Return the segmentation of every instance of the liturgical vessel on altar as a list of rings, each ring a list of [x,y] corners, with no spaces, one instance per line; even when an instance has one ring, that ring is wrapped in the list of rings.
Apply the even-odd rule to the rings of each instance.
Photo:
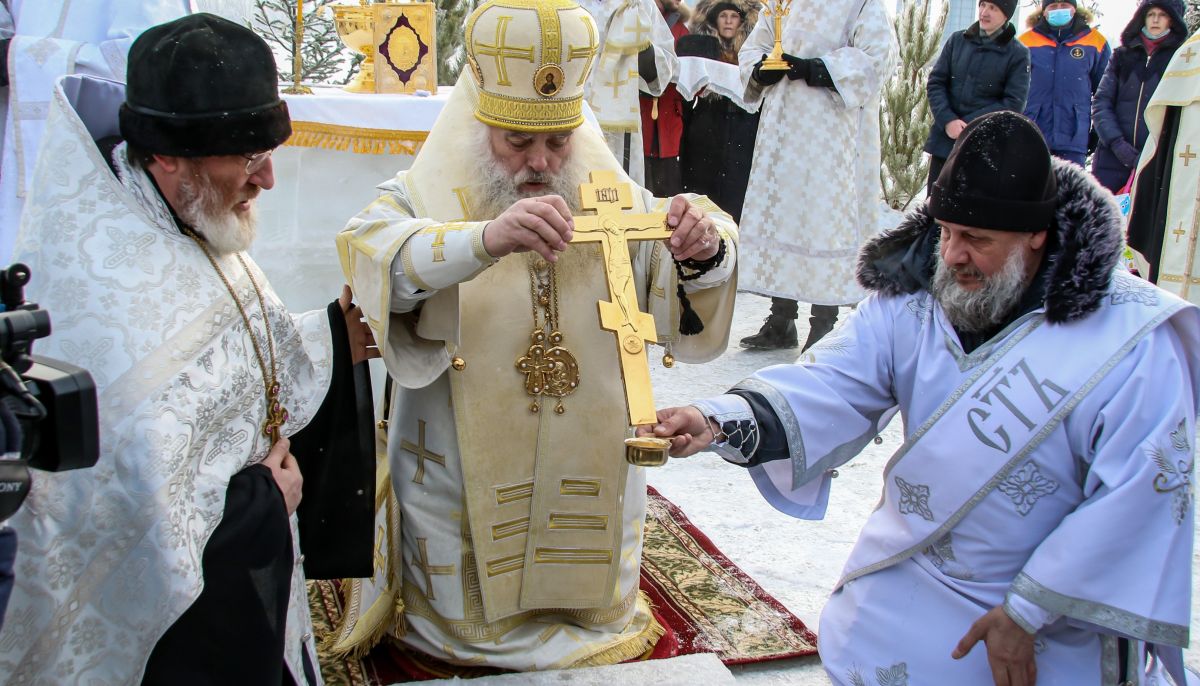
[[[337,32],[348,48],[365,56],[358,74],[345,90],[358,93],[414,93],[419,90],[437,93],[436,12],[433,3],[371,3],[361,0],[359,5],[332,5]]]

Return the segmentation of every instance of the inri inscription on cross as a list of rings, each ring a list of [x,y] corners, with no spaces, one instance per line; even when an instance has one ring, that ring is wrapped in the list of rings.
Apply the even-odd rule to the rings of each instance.
[[[666,213],[623,213],[634,206],[630,184],[619,181],[616,172],[591,172],[591,183],[581,184],[581,207],[597,214],[574,217],[575,230],[571,243],[599,242],[601,246],[610,300],[598,302],[600,324],[602,328],[615,334],[629,412],[630,425],[653,424],[656,420],[648,363],[644,341],[657,341],[654,319],[650,314],[640,311],[628,243],[633,241],[666,239],[673,230],[666,225]]]

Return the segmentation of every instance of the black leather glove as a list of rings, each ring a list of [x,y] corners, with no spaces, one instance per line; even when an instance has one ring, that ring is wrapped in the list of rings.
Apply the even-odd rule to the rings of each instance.
[[[802,58],[798,58],[784,53],[783,58],[789,65],[787,72],[788,79],[793,81],[802,79],[806,81],[808,80],[810,69],[810,60]]]
[[[787,70],[763,70],[762,67],[764,61],[767,56],[765,54],[756,64],[752,73],[752,78],[763,86],[773,85],[781,81],[788,72]],[[785,59],[789,56],[785,55]]]
[[[638,53],[638,70],[640,78],[648,84],[652,83],[657,80],[658,76],[653,46],[644,49]]]
[[[796,58],[789,55],[784,55],[784,59],[789,63],[788,78],[793,81],[802,79],[811,87],[822,87],[836,90],[836,86],[823,61],[818,58]]]
[[[809,64],[808,74],[806,78],[807,84],[811,87],[824,87],[832,90],[836,90],[836,86],[823,60],[816,58],[806,60]]]

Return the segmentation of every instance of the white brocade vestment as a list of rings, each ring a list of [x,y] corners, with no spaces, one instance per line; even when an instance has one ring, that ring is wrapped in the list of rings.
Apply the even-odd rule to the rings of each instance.
[[[765,95],[742,218],[741,287],[752,292],[824,305],[843,305],[857,302],[865,295],[855,281],[854,268],[860,245],[878,230],[880,146],[878,120],[880,89],[892,71],[897,49],[891,23],[881,0],[802,1],[794,4],[783,22],[782,51],[799,58],[821,58],[837,88],[810,87],[805,81],[786,78],[764,89],[750,76],[756,63],[774,47],[774,19],[763,14],[739,52],[746,103]]]
[[[131,168],[118,147],[118,179],[92,140],[115,135],[124,86],[92,77],[68,76],[58,82],[47,122],[45,150],[35,176],[15,254],[32,269],[26,296],[51,313],[53,335],[36,343],[36,352],[80,366],[91,372],[98,392],[101,455],[95,468],[58,473],[36,472],[31,496],[11,521],[20,537],[16,584],[0,638],[0,671],[7,683],[138,684],[155,643],[201,594],[203,549],[222,518],[230,477],[263,459],[271,446],[261,430],[267,415],[263,375],[241,314],[226,286],[195,242],[181,233],[146,173]],[[289,414],[281,432],[288,437],[306,425],[320,407],[330,383],[332,350],[329,321],[324,309],[294,317],[287,312],[254,262],[245,256],[250,275],[234,256],[217,257],[261,342],[269,325],[276,350],[281,400]],[[292,542],[296,563],[290,588],[284,655],[294,677],[303,680],[302,649],[316,655],[293,516]],[[251,277],[261,289],[266,311],[260,305]],[[229,608],[229,621],[237,621],[237,608]]]
[[[49,110],[55,79],[66,74],[86,74],[123,81],[125,77],[127,52],[134,39],[146,28],[187,15],[191,6],[188,0],[12,0],[10,4],[15,30],[8,57],[10,81],[6,96],[9,102],[4,131],[3,161],[0,170],[0,263],[7,264],[19,226],[22,207],[30,191],[29,186]]]
[[[679,62],[674,49],[674,37],[653,0],[582,0],[579,4],[594,17],[599,36],[598,60],[585,88],[586,99],[600,124],[609,148],[628,176],[640,185],[644,183],[644,151],[642,139],[639,92],[658,97],[675,78],[679,71]],[[653,81],[648,81],[639,74],[638,54],[647,48],[651,48],[657,74]]]
[[[474,84],[463,77],[411,169],[381,186],[382,196],[350,222],[338,240],[344,268],[397,386],[388,431],[389,474],[396,498],[380,514],[381,539],[375,579],[353,585],[351,621],[338,632],[339,649],[360,650],[389,631],[417,650],[452,663],[529,670],[612,663],[639,657],[663,634],[638,588],[645,505],[645,476],[622,458],[629,422],[614,336],[599,326],[597,302],[609,299],[598,245],[571,245],[558,263],[556,296],[563,344],[578,359],[579,386],[562,400],[563,414],[555,413],[556,398],[542,396],[537,414],[516,361],[530,353],[533,301],[530,294],[530,255],[514,253],[495,260],[483,248],[485,220],[475,212],[479,161],[462,140],[480,126],[473,116]],[[727,340],[735,286],[736,229],[729,217],[703,198],[693,199],[711,215],[728,248],[725,261],[688,285],[692,302],[706,324],[702,335],[679,337],[674,263],[660,241],[631,243],[630,252],[639,308],[653,315],[659,342],[670,342],[678,359],[703,362],[721,353]],[[586,169],[617,172],[617,165],[599,132],[586,123],[571,134],[571,157]],[[635,211],[664,211],[665,202],[634,186]]]
[[[1131,637],[1131,674],[1154,674],[1177,659],[1188,640],[1194,507],[1193,472],[1200,321],[1196,309],[1126,273],[1117,273],[1096,312],[1065,324],[1047,324],[1043,308],[1024,315],[979,349],[965,355],[941,308],[928,292],[867,298],[840,329],[822,340],[799,364],[768,368],[736,386],[765,398],[785,429],[791,459],[768,461],[750,470],[763,495],[781,510],[807,519],[823,516],[832,471],[856,455],[898,409],[903,416],[906,442],[884,469],[884,498],[863,529],[837,588],[821,614],[821,662],[837,684],[991,684],[986,648],[981,642],[961,661],[949,656],[973,622],[998,605],[1035,636],[1038,684],[1117,684],[1117,636]],[[1089,343],[1073,383],[1056,355],[1071,341]]]

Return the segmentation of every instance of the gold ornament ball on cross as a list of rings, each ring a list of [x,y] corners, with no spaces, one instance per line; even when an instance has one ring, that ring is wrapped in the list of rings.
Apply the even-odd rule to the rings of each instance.
[[[789,14],[792,0],[760,0],[764,8],[762,13],[772,18],[775,38],[772,50],[768,56],[764,58],[761,69],[770,71],[787,70],[791,67],[783,58],[783,52],[781,40],[783,18]]]

